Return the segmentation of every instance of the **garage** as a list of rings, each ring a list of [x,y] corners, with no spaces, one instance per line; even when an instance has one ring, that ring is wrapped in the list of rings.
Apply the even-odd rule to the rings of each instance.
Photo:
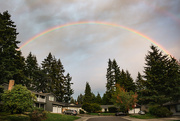
[[[53,106],[53,113],[62,113],[62,106],[54,105]]]

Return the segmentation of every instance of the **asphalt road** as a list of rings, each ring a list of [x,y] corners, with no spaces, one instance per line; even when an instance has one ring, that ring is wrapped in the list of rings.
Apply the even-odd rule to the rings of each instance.
[[[120,117],[122,116],[108,116],[106,117],[97,117],[88,119],[87,121],[129,121],[131,120],[127,120]]]

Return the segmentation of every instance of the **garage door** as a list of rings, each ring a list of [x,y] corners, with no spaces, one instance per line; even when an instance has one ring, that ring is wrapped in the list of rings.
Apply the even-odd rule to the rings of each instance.
[[[62,107],[61,106],[53,105],[53,113],[62,113]]]

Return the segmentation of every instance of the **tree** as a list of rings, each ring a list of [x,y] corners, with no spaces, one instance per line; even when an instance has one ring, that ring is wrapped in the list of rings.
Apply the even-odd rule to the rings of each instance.
[[[78,105],[79,104],[83,104],[83,99],[84,97],[81,93],[77,98]]]
[[[121,108],[120,109],[120,110],[126,113],[128,113],[129,110],[133,108],[134,108],[135,105],[137,101],[137,94],[133,92],[132,91],[128,92],[118,84],[116,86],[116,90],[113,94],[112,101],[114,104],[115,105]]]
[[[106,76],[107,80],[106,87],[106,100],[107,102],[105,103],[109,104],[113,104],[112,103],[110,100],[112,97],[113,91],[114,93],[115,84],[119,82],[120,76],[120,71],[119,66],[118,66],[116,61],[115,58],[112,62],[109,58],[107,72]]]
[[[156,46],[152,45],[151,46],[151,51],[148,51],[148,54],[147,54],[145,59],[146,63],[145,62],[146,66],[144,68],[144,73],[145,82],[144,84],[145,88],[142,92],[142,96],[141,101],[145,104],[157,104],[162,106],[165,103],[171,101],[175,100],[174,99],[173,97],[175,97],[179,99],[180,92],[179,87],[180,78],[179,77],[179,65],[176,59],[175,59],[164,54],[160,51],[158,50]],[[176,91],[174,90],[176,87]]]
[[[138,95],[138,100],[138,104],[141,104],[141,100],[139,100],[141,97],[142,99],[142,93],[143,89],[145,89],[144,85],[144,81],[142,76],[138,71],[138,75],[136,81],[136,91]]]
[[[95,103],[100,104],[102,104],[102,100],[100,94],[98,93],[96,97],[96,99]]]
[[[21,52],[18,47],[17,44],[20,43],[20,42],[16,40],[18,34],[16,31],[16,25],[14,25],[14,23],[11,19],[11,15],[7,12],[9,11],[5,11],[2,15],[0,12],[0,81],[1,79],[0,83],[8,83],[9,80],[12,79],[16,80],[16,83],[23,83],[24,77],[24,58],[25,57],[21,56]]]
[[[27,78],[25,82],[24,83],[27,88],[35,89],[34,88],[38,85],[36,84],[38,80],[37,77],[38,71],[40,71],[40,69],[38,65],[37,60],[35,55],[31,55],[33,54],[30,52],[25,61],[25,74]]]
[[[60,59],[57,60],[55,57],[54,58],[50,52],[46,59],[45,58],[43,62],[42,63],[42,70],[46,75],[46,77],[44,81],[46,85],[45,92],[52,92],[57,96],[57,100],[61,102],[64,101],[65,87],[65,78],[64,73],[65,71]]]
[[[34,101],[36,99],[35,95],[30,92],[32,91],[30,91],[25,87],[21,85],[15,85],[13,89],[11,90],[5,91],[2,96],[2,99],[4,107],[6,110],[11,112],[11,114],[13,114],[15,110],[15,113],[22,113],[26,111],[27,111],[33,107]]]
[[[127,91],[131,91],[135,92],[135,88],[136,88],[132,78],[129,72],[127,70],[126,72],[122,69],[120,76],[119,83],[117,84],[119,84]]]
[[[74,83],[71,83],[72,77],[71,78],[69,73],[68,73],[65,79],[65,92],[64,99],[67,104],[70,100],[73,93],[73,88],[72,90],[71,85]]]
[[[85,93],[83,103],[92,103],[92,95],[91,88],[88,82],[86,82]]]

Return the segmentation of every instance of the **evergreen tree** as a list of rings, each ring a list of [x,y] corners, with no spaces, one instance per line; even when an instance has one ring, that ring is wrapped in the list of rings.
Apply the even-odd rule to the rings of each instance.
[[[5,11],[2,15],[0,12],[0,78],[1,82],[0,83],[9,83],[7,82],[11,79],[17,80],[16,81],[17,84],[21,83],[22,84],[25,77],[24,74],[24,58],[25,57],[21,56],[21,51],[17,50],[19,49],[17,45],[20,42],[16,40],[18,34],[16,31],[16,25],[14,25],[14,23],[11,19],[11,15],[7,12],[9,11]]]
[[[102,104],[102,100],[100,94],[98,93],[96,97],[96,99],[95,103],[100,104]]]
[[[72,77],[71,78],[69,73],[68,73],[65,79],[65,92],[64,99],[67,104],[70,100],[73,93],[73,88],[72,90],[71,85],[74,83],[71,83]]]
[[[83,103],[92,103],[92,95],[91,88],[88,82],[86,82],[85,93]]]
[[[46,75],[46,77],[44,81],[46,82],[47,86],[45,90],[45,92],[52,92],[57,96],[57,100],[62,102],[63,100],[64,102],[65,87],[65,83],[64,85],[65,78],[64,73],[65,71],[63,66],[59,58],[58,61],[55,57],[54,58],[50,52],[48,56],[42,63],[42,69],[43,71]]]
[[[79,104],[83,104],[83,99],[84,97],[81,93],[77,98],[78,105]]]
[[[36,76],[37,72],[38,70],[39,72],[39,69],[36,57],[34,54],[33,56],[31,52],[30,52],[25,61],[25,74],[27,78],[25,82],[24,83],[27,88],[30,88],[35,89],[32,87],[35,87],[35,84],[37,80]]]
[[[146,104],[150,103],[153,104],[159,104],[161,105],[169,101],[173,101],[174,94],[180,95],[179,94],[180,91],[178,90],[179,85],[179,66],[176,60],[167,56],[168,55],[163,55],[163,53],[158,50],[157,47],[156,47],[152,45],[151,48],[152,51],[148,51],[148,54],[145,59],[146,61],[146,67],[145,65],[144,70],[145,76],[144,74],[145,81],[144,86],[145,84],[145,88],[142,92],[143,96],[141,99],[142,102]],[[177,89],[175,92],[174,90],[175,87]],[[174,93],[177,92],[179,93]]]
[[[135,83],[134,83],[132,78],[129,72],[127,70],[126,72],[122,69],[122,70],[120,74],[120,79],[118,84],[122,85],[120,86],[123,87],[126,91],[130,92],[128,91],[131,91],[135,92],[135,87],[136,89]]]

